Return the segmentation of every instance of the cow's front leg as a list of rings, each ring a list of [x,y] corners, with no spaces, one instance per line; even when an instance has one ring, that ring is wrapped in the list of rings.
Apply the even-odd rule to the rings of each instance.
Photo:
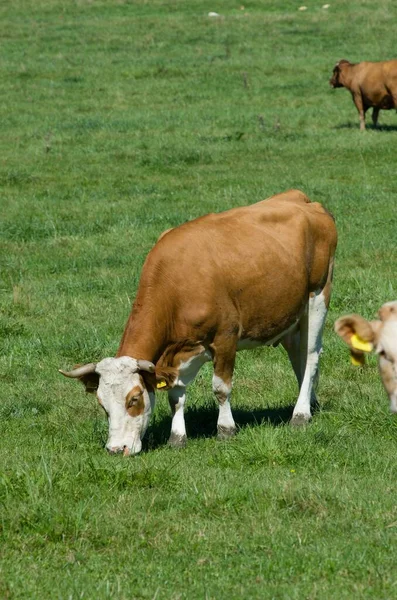
[[[234,435],[236,431],[236,427],[231,410],[230,399],[232,388],[232,380],[235,358],[236,347],[234,343],[230,349],[230,344],[220,342],[212,347],[214,359],[214,373],[212,381],[213,391],[218,401],[219,407],[219,412],[217,425],[218,435],[218,439],[226,439]]]
[[[186,388],[181,386],[176,386],[168,391],[168,397],[172,413],[172,419],[171,432],[169,440],[169,445],[176,448],[180,448],[185,446],[187,441],[184,413],[184,407],[186,396]]]
[[[364,106],[362,98],[361,93],[358,92],[353,94],[353,100],[357,109],[359,113],[360,123],[360,130],[365,130],[365,114],[366,110]]]
[[[219,407],[219,412],[217,424],[218,439],[222,440],[233,436],[236,431],[236,427],[231,410],[230,399],[232,387],[231,379],[229,382],[225,382],[222,377],[214,374],[212,382],[214,393],[218,401]]]

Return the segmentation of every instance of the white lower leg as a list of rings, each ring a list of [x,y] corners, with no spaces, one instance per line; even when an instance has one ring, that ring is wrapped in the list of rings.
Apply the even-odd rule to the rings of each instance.
[[[235,423],[232,414],[230,402],[231,389],[231,385],[225,383],[221,378],[216,375],[214,375],[212,380],[214,393],[217,398],[219,405],[219,412],[217,425],[218,431],[218,435],[221,437],[228,437],[234,434],[236,429]]]
[[[225,400],[223,404],[219,404],[219,412],[217,425],[219,430],[220,427],[227,429],[235,429],[235,423],[232,414],[230,402],[229,400]]]
[[[302,363],[306,363],[304,370],[304,375],[298,399],[293,414],[293,421],[297,422],[301,421],[303,422],[311,419],[311,403],[315,398],[314,388],[318,372],[319,357],[321,352],[322,344],[322,333],[327,311],[324,295],[321,293],[309,299],[308,315],[302,317],[301,330],[301,351]]]
[[[302,415],[307,420],[311,418],[311,402],[314,385],[318,369],[318,365],[320,352],[314,351],[309,354],[306,365],[305,373],[298,399],[293,412],[293,416]]]
[[[169,402],[173,411],[173,415],[171,429],[171,433],[169,441],[170,445],[184,445],[187,439],[184,415],[184,407],[186,396],[185,388],[181,387],[176,387],[168,391]]]

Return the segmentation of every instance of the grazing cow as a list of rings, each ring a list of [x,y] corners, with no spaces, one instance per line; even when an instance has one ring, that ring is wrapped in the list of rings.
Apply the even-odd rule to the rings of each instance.
[[[225,439],[236,431],[230,405],[232,378],[237,350],[281,343],[289,355],[300,389],[292,420],[294,424],[306,423],[311,417],[311,405],[315,400],[314,385],[317,373],[323,327],[330,298],[332,272],[337,236],[333,217],[318,203],[312,203],[301,191],[291,190],[250,206],[236,208],[217,214],[209,214],[165,232],[148,255],[144,264],[135,301],[116,356],[75,368],[63,375],[80,379],[88,391],[97,393],[98,400],[108,414],[109,432],[107,447],[110,452],[138,453],[155,401],[154,389],[167,390],[173,416],[170,445],[181,446],[187,441],[184,417],[185,389],[206,361],[214,363],[213,390],[219,403],[218,436]]]
[[[390,400],[390,409],[393,413],[397,413],[397,300],[384,304],[379,311],[379,320],[369,321],[358,315],[354,314],[339,318],[335,323],[335,331],[350,347],[351,359],[354,365],[363,365],[365,361],[365,354],[374,350],[378,356],[379,369],[383,384]]]
[[[380,109],[388,110],[393,108],[397,108],[397,60],[378,62],[364,62],[353,64],[346,60],[340,60],[335,66],[329,83],[334,88],[345,87],[351,92],[354,103],[359,113],[360,119],[360,129],[365,131],[365,114],[368,108],[373,107],[372,119],[375,127],[377,126],[378,117]]]

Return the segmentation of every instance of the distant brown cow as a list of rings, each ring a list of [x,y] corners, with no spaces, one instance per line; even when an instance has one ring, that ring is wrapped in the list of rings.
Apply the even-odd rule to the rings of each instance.
[[[360,365],[364,364],[365,354],[373,350],[379,357],[379,369],[383,384],[390,400],[390,408],[392,412],[397,413],[397,300],[384,304],[379,311],[379,320],[368,321],[359,315],[354,314],[339,318],[335,323],[335,332],[350,346],[351,357],[353,364]]]
[[[388,110],[393,108],[397,108],[397,60],[378,62],[362,62],[354,64],[346,60],[340,60],[335,66],[329,83],[334,88],[345,87],[351,92],[353,100],[360,116],[360,129],[365,131],[365,113],[371,107],[373,107],[372,119],[375,127],[377,126],[377,122],[380,109]]]

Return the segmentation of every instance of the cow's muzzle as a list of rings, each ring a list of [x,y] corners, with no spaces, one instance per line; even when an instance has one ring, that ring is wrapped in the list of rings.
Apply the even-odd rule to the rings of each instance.
[[[119,447],[116,446],[112,447],[106,447],[107,450],[109,454],[118,454],[123,452],[125,447]]]
[[[123,447],[119,446],[107,447],[106,448],[109,454],[113,455],[122,453],[124,457],[132,456],[137,454],[141,451],[142,447],[142,445],[140,441],[139,443],[132,446],[131,448],[126,445],[122,446]]]

